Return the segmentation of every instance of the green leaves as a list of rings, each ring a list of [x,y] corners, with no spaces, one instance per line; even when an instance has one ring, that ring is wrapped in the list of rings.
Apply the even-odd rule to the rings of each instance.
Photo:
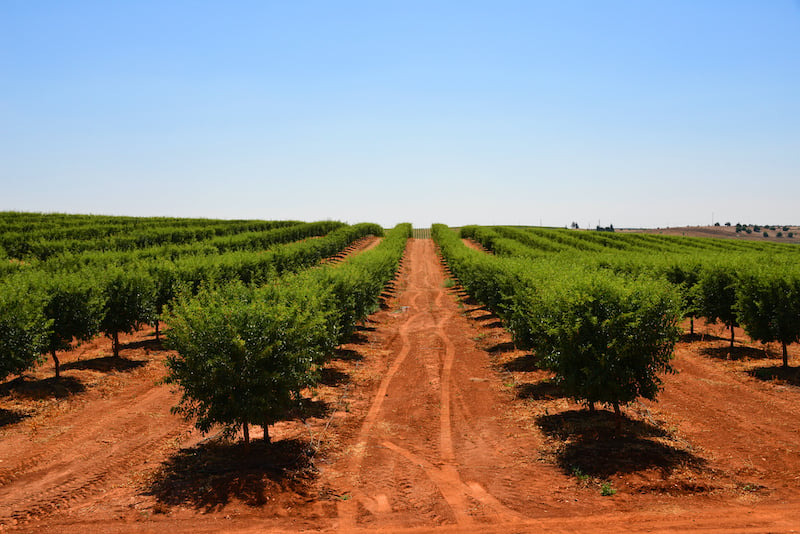
[[[301,271],[340,251],[353,241],[367,234],[383,235],[383,229],[377,225],[365,223],[351,226],[334,220],[305,223],[290,221],[213,221],[198,219],[139,218],[17,213],[0,213],[0,280],[5,280],[4,298],[7,305],[0,320],[10,338],[4,342],[8,353],[2,368],[19,371],[34,364],[40,358],[29,356],[37,351],[51,353],[58,369],[57,351],[71,348],[74,342],[90,338],[99,331],[112,338],[115,357],[119,355],[119,332],[129,333],[147,323],[155,322],[162,308],[181,290],[197,291],[204,285],[237,279],[249,284],[263,285],[285,274]],[[49,321],[46,343],[41,342],[39,321],[33,320],[34,315]],[[23,302],[23,285],[30,297]]]
[[[100,290],[104,303],[103,312],[99,325],[100,331],[113,339],[114,345],[114,356],[119,356],[118,333],[132,333],[143,324],[149,323],[155,316],[155,283],[143,270],[124,270],[117,268],[111,268],[102,274],[102,280]]]
[[[167,343],[179,353],[167,361],[169,372],[165,382],[181,385],[182,400],[175,410],[190,418],[196,418],[196,427],[205,432],[218,423],[231,435],[239,428],[252,424],[267,426],[287,416],[298,400],[302,389],[316,382],[319,369],[333,351],[352,331],[357,321],[363,319],[374,307],[385,283],[393,276],[411,231],[411,225],[398,225],[377,247],[357,255],[339,266],[325,266],[282,277],[279,282],[259,287],[248,286],[237,281],[208,286],[193,296],[187,291],[168,307],[164,317],[170,327]]]
[[[539,280],[541,291],[518,292],[511,322],[515,339],[534,350],[543,367],[555,372],[557,380],[568,395],[588,403],[627,403],[639,397],[653,399],[662,385],[658,375],[672,370],[669,364],[679,331],[676,325],[680,315],[681,297],[666,283],[642,279],[630,280],[599,271],[587,273],[567,270],[553,276]]]
[[[488,305],[505,320],[517,346],[534,350],[543,367],[551,369],[567,394],[586,403],[604,402],[617,406],[639,397],[654,398],[661,387],[659,375],[672,370],[669,363],[679,334],[677,323],[681,315],[683,301],[678,291],[666,281],[620,275],[573,255],[530,256],[501,258],[472,250],[463,245],[454,232],[442,225],[434,225],[433,234],[451,270],[472,295]],[[468,235],[481,236],[480,229],[469,227]],[[566,243],[573,237],[565,236],[560,241]]]
[[[776,341],[782,343],[783,355],[783,366],[788,367],[787,345],[800,341],[800,273],[768,266],[761,266],[761,268],[754,268],[741,275],[736,302],[737,318],[744,326],[746,332],[751,338],[765,343]]]
[[[297,288],[270,287],[253,290],[235,281],[220,287],[203,290],[195,297],[184,296],[169,307],[166,318],[171,327],[168,342],[180,355],[168,359],[169,373],[165,382],[180,384],[183,391],[181,403],[176,410],[187,416],[197,418],[197,427],[206,432],[215,424],[223,424],[231,433],[244,423],[264,424],[276,422],[293,406],[303,388],[314,382],[314,363],[320,361],[328,348],[326,342],[327,313],[322,309],[320,299]]]
[[[738,326],[736,310],[736,293],[738,282],[736,271],[730,264],[719,263],[704,266],[697,285],[698,297],[698,306],[701,314],[713,323],[719,320],[729,326]]]
[[[20,279],[9,279],[0,285],[0,379],[5,379],[8,375],[21,373],[39,362],[41,355],[47,348],[53,320],[46,318],[43,312],[42,293]]]
[[[46,279],[37,283],[42,288],[44,303],[44,315],[53,321],[52,330],[49,337],[48,351],[70,350],[73,340],[80,342],[90,339],[98,333],[103,310],[104,300],[97,288],[93,286],[90,280],[71,273],[59,273],[51,275],[43,275]]]
[[[519,347],[533,348],[548,367],[558,372],[564,385],[574,396],[600,400],[613,387],[619,400],[635,395],[652,396],[658,387],[657,373],[669,370],[667,354],[673,350],[676,317],[704,317],[711,322],[722,321],[731,331],[730,344],[734,347],[734,327],[742,324],[752,339],[782,342],[784,367],[788,365],[787,345],[800,340],[800,279],[800,248],[779,244],[638,234],[613,234],[550,228],[464,226],[460,235],[476,240],[496,255],[485,254],[466,248],[448,228],[436,224],[433,233],[451,269],[471,295],[491,307],[506,323]],[[602,384],[596,392],[591,384]]]

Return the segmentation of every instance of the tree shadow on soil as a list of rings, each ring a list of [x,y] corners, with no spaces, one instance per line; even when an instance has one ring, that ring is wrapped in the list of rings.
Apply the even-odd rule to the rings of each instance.
[[[363,360],[363,356],[359,352],[349,349],[336,348],[333,354],[332,359],[343,361],[359,361]]]
[[[0,385],[0,397],[7,396],[12,396],[33,400],[40,400],[50,398],[65,398],[75,394],[84,392],[86,388],[80,380],[74,377],[67,377],[63,376],[58,379],[51,377],[46,379],[32,380],[25,376],[22,376]]]
[[[347,341],[347,344],[359,345],[363,345],[368,343],[368,338],[363,332],[355,331],[349,338]]]
[[[623,431],[620,436],[615,436],[615,415],[603,409],[592,412],[585,410],[572,410],[563,413],[542,416],[537,419],[537,423],[549,436],[564,442],[557,454],[557,463],[566,473],[571,474],[577,469],[590,476],[607,478],[613,475],[632,473],[655,468],[661,471],[663,477],[679,467],[703,468],[707,463],[692,453],[651,438],[669,438],[668,432],[645,422],[624,418]]]
[[[752,347],[740,346],[736,346],[732,349],[728,346],[723,347],[708,347],[701,349],[701,353],[712,358],[724,360],[738,360],[753,359],[757,360],[770,358],[771,357],[766,350]]]
[[[539,370],[538,364],[539,358],[532,354],[525,354],[514,359],[503,363],[501,366],[503,370],[511,372],[531,372]],[[508,350],[513,350],[514,346],[513,343],[509,343],[512,348]],[[488,351],[493,353],[493,348]],[[500,345],[504,345],[502,342]]]
[[[519,399],[542,400],[554,400],[566,397],[562,389],[556,384],[548,380],[544,380],[534,383],[521,383],[516,386],[516,397]]]
[[[461,298],[464,305],[473,307],[465,312],[467,313],[484,312],[492,313],[492,310],[486,305],[482,304],[477,300],[470,295],[465,291],[460,291],[457,295]]]
[[[516,348],[513,342],[501,342],[485,349],[488,352],[494,354],[510,352],[517,349]]]
[[[163,339],[156,340],[154,337],[153,339],[134,341],[120,345],[120,350],[124,350],[128,349],[132,350],[139,349],[145,349],[151,352],[162,352],[167,350],[163,344]]]
[[[76,369],[81,370],[90,370],[102,372],[109,372],[116,371],[127,372],[139,368],[148,364],[148,360],[132,360],[121,357],[109,356],[83,360],[79,360],[65,363],[60,366],[62,370]]]
[[[299,400],[298,405],[287,413],[286,419],[295,419],[304,420],[308,418],[324,418],[330,415],[331,411],[331,407],[325,400],[314,400],[304,397]]]
[[[481,310],[489,311],[488,307],[484,306],[481,306],[479,302],[475,299],[465,290],[459,286],[455,286],[451,289],[451,293],[458,297],[465,305],[470,306],[480,306],[472,311]],[[450,277],[455,280],[452,276]]]
[[[482,326],[488,328],[500,328],[504,327],[502,320],[486,306],[479,306],[465,312],[471,320],[479,323],[483,323]],[[483,314],[478,315],[479,312]]]
[[[705,333],[700,333],[696,332],[693,334],[689,333],[685,333],[680,336],[680,341],[687,343],[695,342],[712,341],[730,341],[730,337],[721,337],[713,334]]]
[[[159,504],[171,506],[182,505],[209,512],[220,510],[234,499],[252,507],[260,507],[274,499],[276,495],[298,495],[306,500],[311,497],[309,489],[316,476],[308,443],[298,440],[289,439],[267,444],[259,440],[250,443],[249,452],[243,443],[227,443],[211,442],[188,449],[183,449],[164,462],[144,494],[154,496]]]
[[[334,387],[346,383],[350,380],[350,375],[339,370],[328,367],[321,368],[319,383],[326,386]]]
[[[0,407],[0,429],[6,426],[12,425],[17,423],[31,416],[26,413],[13,410],[7,410]]]
[[[753,377],[763,381],[769,381],[788,384],[794,386],[800,386],[800,367],[794,367],[784,368],[781,364],[753,369],[747,372]]]

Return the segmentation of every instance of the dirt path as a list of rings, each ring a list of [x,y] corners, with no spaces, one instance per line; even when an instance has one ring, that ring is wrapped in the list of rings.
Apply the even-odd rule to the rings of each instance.
[[[485,352],[478,350],[473,340],[463,334],[470,328],[455,299],[444,287],[445,275],[437,260],[431,240],[413,240],[407,253],[406,270],[394,308],[394,326],[381,334],[389,355],[350,448],[330,469],[332,481],[344,490],[337,506],[340,530],[351,530],[359,526],[400,527],[455,524],[470,530],[477,524],[498,524],[523,518],[521,510],[531,504],[520,498],[519,483],[536,493],[536,472],[551,469],[537,464],[528,452],[539,446],[532,435],[513,437],[516,429],[507,425],[496,398],[496,381]]]
[[[174,449],[194,436],[192,426],[169,413],[169,407],[176,403],[177,396],[165,386],[156,386],[156,381],[164,375],[160,360],[160,345],[146,339],[144,332],[121,337],[124,358],[105,356],[110,349],[108,340],[99,338],[62,357],[63,378],[58,383],[49,378],[19,381],[10,385],[8,397],[31,406],[38,399],[38,413],[3,432],[0,441],[0,527],[41,518],[58,511],[67,510],[71,513],[97,506],[123,488],[137,485],[143,473],[151,469],[147,460],[162,451]],[[59,396],[58,388],[74,388],[80,395]],[[37,375],[52,374],[52,364],[37,369]]]
[[[92,403],[91,411],[80,410],[59,420],[59,426],[42,432],[33,431],[28,436],[18,435],[0,443],[0,457],[13,458],[15,454],[8,452],[25,447],[32,453],[3,463],[3,470],[7,475],[0,490],[0,522],[41,516],[79,501],[84,507],[97,496],[113,490],[116,486],[130,483],[135,474],[146,466],[148,456],[154,451],[188,435],[191,427],[173,419],[165,409],[174,403],[173,395],[164,388],[151,388],[145,383],[129,388],[112,398],[86,400]]]
[[[544,530],[615,532],[626,531],[680,532],[690,530],[769,532],[800,529],[800,521],[792,510],[800,508],[800,457],[797,453],[799,392],[796,388],[761,382],[704,355],[726,340],[679,344],[676,366],[680,372],[669,377],[660,403],[636,404],[627,410],[633,428],[645,437],[626,438],[624,450],[601,433],[585,440],[549,436],[546,427],[556,421],[563,434],[574,421],[585,422],[588,414],[547,386],[547,374],[530,368],[530,355],[515,350],[497,318],[478,305],[462,303],[454,292],[445,288],[446,273],[437,262],[431,240],[412,240],[394,306],[375,317],[377,329],[369,335],[370,343],[384,349],[365,363],[362,398],[353,403],[350,432],[344,423],[339,429],[349,444],[335,462],[324,470],[324,482],[334,488],[338,498],[333,528],[342,531],[534,532]],[[558,466],[572,451],[575,458],[595,467],[587,482]],[[604,480],[619,493],[605,498],[599,489]]]
[[[722,359],[712,356],[699,356],[695,353],[719,355],[726,351],[715,347],[725,340],[681,344],[678,348],[676,362],[677,375],[669,376],[659,402],[650,406],[654,413],[668,418],[673,426],[680,428],[681,434],[686,440],[702,448],[711,468],[721,473],[716,484],[744,488],[752,492],[762,492],[779,499],[797,499],[800,488],[800,392],[797,387],[753,378],[746,371],[745,367],[760,366],[765,362],[753,348],[737,347],[738,353],[747,352],[759,357],[747,363]]]

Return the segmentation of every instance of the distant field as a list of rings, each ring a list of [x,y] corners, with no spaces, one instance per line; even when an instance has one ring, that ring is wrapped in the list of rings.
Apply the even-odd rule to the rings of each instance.
[[[704,237],[779,242],[800,243],[800,226],[788,226],[789,231],[783,231],[781,227],[776,227],[775,231],[767,229],[769,237],[763,237],[763,229],[759,232],[752,232],[750,235],[742,231],[737,234],[735,226],[687,226],[685,227],[677,227],[646,229],[618,229],[619,232],[629,232],[692,237]],[[782,231],[784,237],[776,237],[777,231]],[[787,237],[788,232],[792,232],[795,235],[791,238]]]

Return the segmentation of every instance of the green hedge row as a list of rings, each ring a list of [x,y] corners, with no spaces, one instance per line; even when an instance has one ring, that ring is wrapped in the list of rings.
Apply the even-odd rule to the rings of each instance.
[[[691,318],[691,332],[694,327],[694,318],[702,317],[711,322],[721,322],[730,328],[732,349],[734,345],[734,328],[741,325],[752,339],[763,342],[780,342],[782,346],[783,366],[788,367],[787,345],[800,341],[800,247],[789,244],[757,243],[727,240],[632,234],[607,234],[586,231],[580,232],[561,229],[522,229],[503,227],[464,227],[461,235],[472,238],[499,255],[539,261],[553,261],[552,255],[557,254],[588,271],[602,269],[624,276],[647,277],[666,280],[679,289],[684,302],[683,315]],[[612,241],[616,244],[603,250],[584,250],[556,248],[551,243],[565,244],[569,241],[564,236],[573,240]],[[535,234],[537,241],[530,238]],[[548,236],[553,239],[543,241]]]
[[[113,340],[114,356],[119,354],[118,334],[131,332],[144,324],[152,323],[159,325],[157,319],[164,305],[181,292],[195,293],[204,285],[233,280],[248,284],[264,284],[283,275],[308,268],[337,253],[354,241],[369,234],[382,235],[382,228],[369,222],[356,225],[339,227],[325,236],[274,247],[263,252],[233,252],[181,257],[174,261],[164,258],[117,263],[91,264],[72,270],[48,271],[34,268],[22,270],[0,281],[0,295],[3,299],[3,306],[0,310],[0,335],[6,334],[0,345],[0,379],[40,363],[42,354],[50,354],[56,362],[56,376],[59,372],[56,351],[67,349],[102,332]]]
[[[678,291],[668,282],[643,277],[621,276],[604,269],[590,269],[570,256],[554,254],[533,260],[529,257],[502,257],[479,252],[464,245],[457,234],[444,225],[433,225],[433,235],[448,266],[470,295],[489,306],[505,323],[518,347],[534,350],[541,365],[555,372],[557,380],[568,395],[591,406],[598,402],[611,404],[619,416],[619,406],[640,397],[654,399],[661,386],[661,373],[672,371],[669,364],[679,332],[676,325],[681,315],[682,299]]]
[[[221,425],[230,434],[244,428],[245,441],[249,441],[249,426],[261,425],[268,440],[268,426],[285,417],[301,398],[301,390],[316,383],[320,368],[336,347],[350,335],[357,322],[363,319],[377,306],[380,293],[395,273],[411,231],[411,224],[394,227],[377,247],[357,255],[338,266],[326,265],[282,278],[280,282],[259,286],[248,286],[240,282],[216,284],[202,288],[196,296],[186,292],[167,307],[164,317],[169,326],[168,343],[178,354],[168,359],[169,374],[166,381],[181,386],[182,398],[175,411],[195,420],[197,428],[206,433],[213,425]]]

